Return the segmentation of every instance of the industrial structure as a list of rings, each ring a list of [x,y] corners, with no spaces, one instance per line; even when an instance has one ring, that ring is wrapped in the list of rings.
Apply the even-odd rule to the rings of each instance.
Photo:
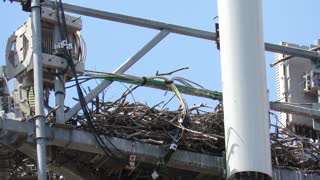
[[[0,130],[1,134],[0,153],[0,175],[1,179],[143,179],[275,179],[279,180],[300,179],[306,180],[320,179],[319,150],[320,123],[319,96],[320,90],[319,51],[319,41],[310,47],[285,43],[277,44],[265,43],[263,39],[262,12],[262,0],[251,1],[218,0],[219,21],[216,25],[216,32],[210,32],[156,21],[98,10],[50,0],[15,0],[31,15],[25,22],[8,40],[6,50],[5,65],[0,67]],[[184,35],[216,42],[221,54],[221,63],[223,87],[223,93],[192,86],[198,84],[182,78],[169,79],[159,74],[152,77],[137,77],[123,74],[161,41],[171,33]],[[157,35],[112,73],[94,73],[85,70],[83,40],[79,32],[83,27],[81,18],[71,16],[66,12],[159,30]],[[124,102],[127,91],[118,101],[111,103],[101,102],[99,94],[115,81],[119,81],[154,88],[173,91],[180,103],[180,110],[173,112],[161,112],[152,107],[148,107],[137,103],[129,105]],[[276,52],[277,81],[279,102],[269,102],[267,94],[264,51]],[[192,115],[192,111],[200,107],[188,108],[182,94],[187,94],[214,99],[220,102],[213,113]],[[64,107],[65,89],[65,82],[74,80],[79,102],[69,109]],[[101,83],[86,95],[82,92],[80,76],[103,79]],[[281,125],[276,127],[276,133],[270,132],[269,110],[280,111]],[[51,108],[48,104],[50,91],[54,91],[55,107]],[[157,133],[167,133],[163,141],[156,139]],[[13,94],[9,89],[7,81],[14,81]],[[208,142],[200,148],[195,147],[196,142]],[[96,108],[88,108],[88,103]],[[160,120],[152,124],[154,119]]]

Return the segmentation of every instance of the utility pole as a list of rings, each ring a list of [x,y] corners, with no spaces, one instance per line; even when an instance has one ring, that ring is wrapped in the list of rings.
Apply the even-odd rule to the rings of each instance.
[[[245,171],[246,176],[245,179],[254,179],[258,174],[258,179],[269,179],[272,175],[270,146],[269,123],[268,113],[269,109],[267,93],[267,88],[264,51],[262,9],[262,0],[218,0],[219,27],[220,37],[222,77],[223,98],[224,110],[225,135],[226,153],[227,178],[234,178],[240,177],[241,180]]]
[[[41,12],[40,4],[40,0],[32,0],[31,3],[32,30],[33,38],[32,37],[33,44],[33,60],[34,82],[35,104],[35,113],[36,121],[35,119],[36,129],[36,134],[37,152],[38,180],[47,180],[46,173],[46,139],[44,130],[45,126],[44,106],[43,99],[43,81],[42,62],[42,58],[41,35],[41,23],[40,10]]]

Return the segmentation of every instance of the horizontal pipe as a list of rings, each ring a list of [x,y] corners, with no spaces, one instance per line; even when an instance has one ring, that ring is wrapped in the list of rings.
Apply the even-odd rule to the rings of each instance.
[[[109,12],[83,7],[65,3],[63,3],[64,10],[69,12],[87,16],[107,20],[123,23],[139,26],[153,29],[160,30],[166,29],[174,33],[190,36],[211,40],[216,40],[216,33],[201,30],[182,26],[166,23],[142,18],[125,15]],[[46,1],[45,4],[46,6],[55,7],[55,2],[53,1]]]
[[[101,73],[103,74],[87,74],[87,76],[98,79],[103,79],[113,81],[121,82],[138,85],[166,91],[172,91],[172,89],[168,88],[168,84],[166,84],[166,82],[158,80],[150,79],[146,78],[145,80],[143,77],[139,77],[131,75],[121,74],[121,75],[105,73]],[[214,91],[202,88],[198,88],[186,86],[179,84],[174,84],[181,93],[199,97],[207,98],[220,101],[222,100],[222,93],[217,91]]]
[[[281,45],[269,43],[265,43],[265,50],[270,51],[270,52],[281,53],[294,56],[311,59],[317,59],[320,57],[319,53],[314,51],[308,50],[303,49],[299,48],[292,47]]]
[[[290,59],[294,57],[293,55],[288,55],[290,56],[285,56],[284,58],[280,59],[277,61],[271,64],[270,63],[270,67],[273,67],[279,63]],[[320,48],[318,45],[317,47],[309,48],[308,51],[316,51],[320,50]]]
[[[270,108],[271,110],[283,112],[292,114],[299,115],[307,117],[316,118],[320,118],[320,111],[303,107],[299,106],[297,106],[290,104],[278,102],[270,102]]]

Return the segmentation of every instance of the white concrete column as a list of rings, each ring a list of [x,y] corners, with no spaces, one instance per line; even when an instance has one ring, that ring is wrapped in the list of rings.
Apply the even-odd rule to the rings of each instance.
[[[272,176],[268,114],[269,108],[268,102],[264,50],[262,10],[262,0],[218,0],[218,4],[220,35],[221,61],[224,111],[225,130],[226,156],[227,174],[228,178],[232,177],[235,173],[244,172],[259,172],[267,175]]]

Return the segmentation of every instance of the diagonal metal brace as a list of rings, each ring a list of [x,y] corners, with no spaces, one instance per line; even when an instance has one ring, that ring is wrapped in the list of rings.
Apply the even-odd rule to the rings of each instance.
[[[123,63],[119,68],[114,71],[115,74],[122,74],[135,64],[137,62],[154,47],[170,33],[170,31],[166,30],[161,30],[158,34],[143,47],[136,53]],[[112,84],[112,81],[107,80],[103,80],[99,85],[88,94],[85,97],[86,103],[90,102],[92,100],[107,87]],[[81,107],[80,103],[78,103],[68,111],[65,115],[64,120],[66,121],[76,114],[77,114]]]

